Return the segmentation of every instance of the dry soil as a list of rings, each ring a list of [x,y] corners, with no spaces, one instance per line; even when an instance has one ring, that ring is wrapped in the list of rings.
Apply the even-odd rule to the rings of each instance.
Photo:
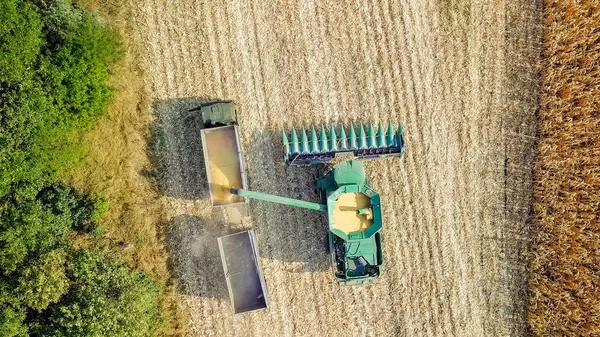
[[[537,72],[540,3],[523,0],[464,1],[454,0],[310,1],[141,0],[133,2],[135,35],[143,47],[142,65],[152,100],[154,156],[169,225],[166,238],[170,254],[170,262],[191,312],[190,334],[196,336],[522,336],[527,334],[526,307],[528,225],[536,107],[538,103]],[[324,245],[327,224],[325,217],[316,212],[253,201],[244,209],[210,207],[200,143],[200,118],[186,110],[210,99],[234,99],[240,107],[239,126],[250,189],[310,200],[319,200],[311,185],[324,172],[323,168],[285,168],[282,163],[281,130],[312,125],[366,121],[403,123],[407,147],[405,158],[369,162],[365,167],[375,189],[381,193],[384,221],[384,267],[382,277],[370,286],[340,287],[334,283]],[[225,288],[215,237],[247,228],[255,228],[270,302],[269,310],[233,316]]]

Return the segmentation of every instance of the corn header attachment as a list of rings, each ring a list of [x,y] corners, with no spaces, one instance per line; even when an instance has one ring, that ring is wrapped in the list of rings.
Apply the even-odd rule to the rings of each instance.
[[[335,157],[346,156],[362,159],[373,159],[391,156],[402,156],[404,149],[404,142],[401,125],[395,130],[391,122],[389,122],[386,131],[380,122],[376,132],[371,122],[368,126],[367,131],[361,122],[357,132],[352,122],[347,132],[343,124],[337,132],[334,126],[327,127],[321,126],[318,137],[315,127],[311,129],[309,137],[305,128],[298,132],[295,128],[289,132],[283,131],[284,158],[286,165],[307,165],[327,163]]]

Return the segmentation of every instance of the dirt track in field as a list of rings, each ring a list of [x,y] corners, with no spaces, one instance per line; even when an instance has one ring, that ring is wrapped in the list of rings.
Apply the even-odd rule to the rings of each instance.
[[[535,63],[537,55],[539,5],[524,5],[531,1],[495,1],[421,0],[348,2],[344,1],[144,1],[134,2],[136,32],[146,57],[142,60],[156,118],[153,135],[159,180],[170,222],[166,237],[173,268],[191,311],[190,335],[285,336],[520,336],[526,335],[526,273],[527,221],[531,190],[531,173],[537,97]],[[309,186],[324,171],[314,168],[283,168],[280,130],[325,123],[347,123],[351,121],[402,122],[408,147],[404,160],[384,160],[367,163],[367,174],[383,198],[385,274],[371,286],[340,287],[333,283],[328,258],[322,246],[327,224],[321,214],[252,201],[245,212],[210,208],[201,153],[199,116],[185,111],[207,99],[234,99],[241,108],[239,121],[250,189],[316,201],[318,196]],[[215,237],[246,228],[256,229],[271,309],[234,317],[226,293]]]

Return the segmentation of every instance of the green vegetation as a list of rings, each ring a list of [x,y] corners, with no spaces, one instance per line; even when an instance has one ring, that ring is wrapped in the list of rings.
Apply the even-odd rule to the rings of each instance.
[[[105,253],[98,251],[88,251],[75,253],[67,268],[71,279],[70,291],[62,300],[50,306],[34,328],[39,335],[66,336],[148,336],[149,327],[157,328],[161,321],[158,302],[158,298],[160,290],[158,285],[150,280],[142,273],[138,271],[132,271],[126,266],[107,257]]]
[[[115,34],[98,24],[91,15],[65,1],[58,1],[40,6],[20,0],[1,0],[0,5],[0,22],[4,22],[0,30],[0,110],[2,114],[0,124],[0,196],[7,194],[17,185],[32,185],[28,192],[33,192],[43,184],[54,179],[54,174],[70,166],[80,158],[82,152],[78,145],[78,129],[90,127],[95,117],[100,116],[109,100],[111,91],[105,83],[109,67],[119,55]]]
[[[160,325],[159,298],[161,287],[141,272],[131,268],[96,247],[101,234],[98,218],[108,205],[102,198],[86,195],[60,183],[57,175],[75,164],[82,156],[81,136],[103,112],[110,99],[111,88],[106,85],[110,67],[119,57],[120,51],[116,34],[98,23],[92,15],[67,0],[47,1],[0,0],[0,123],[0,336],[21,336],[29,333],[42,336],[149,336]],[[84,237],[87,244],[75,249],[73,238]]]

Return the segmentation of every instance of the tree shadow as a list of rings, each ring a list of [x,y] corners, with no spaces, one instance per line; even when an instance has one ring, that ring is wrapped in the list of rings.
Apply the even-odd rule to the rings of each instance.
[[[185,199],[199,199],[207,196],[207,186],[200,132],[203,127],[200,111],[189,111],[200,105],[214,100],[190,97],[186,98],[169,99],[155,101],[152,105],[152,110],[154,117],[154,121],[150,127],[149,148],[150,157],[156,169],[155,175],[157,179],[159,190],[164,195]]]
[[[149,142],[150,155],[157,172],[145,173],[155,175],[161,193],[172,197],[195,200],[208,197],[208,185],[203,157],[200,131],[203,127],[199,111],[189,111],[203,104],[216,101],[202,98],[179,98],[155,101],[152,107],[155,119],[151,127],[151,136]],[[251,200],[245,206],[256,231],[259,258],[290,262],[292,272],[314,272],[330,269],[330,262],[326,239],[328,231],[327,217],[324,213],[261,201]],[[205,297],[228,298],[228,294],[217,244],[217,237],[241,231],[240,226],[226,223],[223,213],[227,210],[214,208],[209,218],[184,215],[171,219],[164,233],[169,253],[169,265],[174,275],[179,281],[180,291],[186,294]],[[283,149],[280,130],[255,130],[249,139],[244,139],[243,158],[250,165],[249,188],[261,192],[310,201],[319,202],[320,195],[312,186],[327,171],[327,167],[285,167],[282,159]]]
[[[211,218],[205,218],[188,215],[177,216],[168,223],[165,235],[169,258],[168,264],[171,271],[178,281],[179,291],[188,295],[224,299],[229,298],[217,241],[218,237],[240,231],[234,230],[220,219],[218,214],[211,214]]]
[[[328,223],[326,213],[258,200],[248,200],[248,212],[258,233],[260,255],[264,258],[292,263],[289,270],[296,272],[317,272],[329,269],[331,263],[327,248]],[[323,165],[307,167],[286,167],[283,163],[283,146],[281,140],[281,131],[269,129],[254,131],[245,148],[245,160],[250,173],[249,180],[249,188],[256,191],[291,198],[321,203],[321,193],[314,187],[317,179],[321,178],[328,171],[328,167]]]

